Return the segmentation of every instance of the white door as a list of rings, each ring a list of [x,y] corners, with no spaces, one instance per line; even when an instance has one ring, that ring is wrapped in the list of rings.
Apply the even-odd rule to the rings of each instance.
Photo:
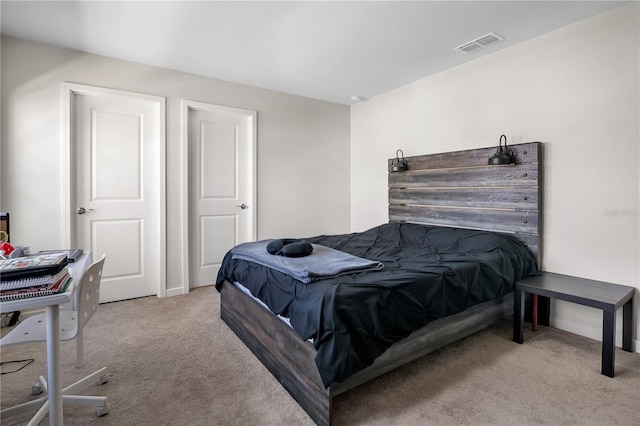
[[[186,109],[189,153],[190,229],[191,287],[213,284],[225,253],[238,243],[255,240],[256,205],[255,198],[255,112],[186,101],[182,106]]]
[[[151,295],[163,296],[166,289],[165,255],[166,251],[165,216],[165,169],[164,98],[125,92],[68,84],[69,120],[69,142],[72,167],[75,171],[70,178],[71,229],[73,245],[93,253],[94,259],[107,255],[101,282],[100,302],[107,302]]]

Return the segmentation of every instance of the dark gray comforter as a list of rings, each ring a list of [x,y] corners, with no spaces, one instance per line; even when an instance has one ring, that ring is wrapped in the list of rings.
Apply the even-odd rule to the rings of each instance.
[[[401,223],[389,223],[360,233],[319,236],[305,239],[310,242],[346,252],[358,257],[383,262],[383,269],[328,277],[306,284],[288,275],[253,262],[232,258],[231,251],[225,256],[216,281],[218,290],[224,281],[239,282],[270,307],[273,312],[290,318],[292,326],[303,339],[312,338],[317,351],[316,364],[325,385],[342,381],[370,364],[391,345],[433,320],[457,313],[479,303],[500,297],[512,291],[514,281],[537,272],[536,262],[525,246],[511,235],[472,230]]]

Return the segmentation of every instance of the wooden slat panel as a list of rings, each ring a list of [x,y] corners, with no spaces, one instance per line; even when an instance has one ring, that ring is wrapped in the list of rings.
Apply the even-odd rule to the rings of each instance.
[[[405,204],[462,207],[483,207],[519,209],[527,209],[534,210],[538,209],[538,187],[512,187],[508,188],[410,188],[406,189],[394,188],[389,188],[389,204]]]
[[[541,216],[542,190],[541,181],[542,145],[539,141],[509,146],[516,154],[516,165],[488,166],[488,158],[496,152],[496,147],[424,155],[404,158],[408,161],[408,171],[399,173],[389,173],[389,220],[394,221],[404,221],[444,226],[484,229],[513,233],[526,244],[537,259],[541,268],[541,237],[542,223]],[[516,210],[510,213],[501,210],[491,211],[484,208]],[[389,166],[394,159],[388,159]],[[419,206],[425,206],[421,211]]]
[[[389,187],[489,187],[538,185],[538,167],[537,163],[523,165],[513,166],[487,166],[463,168],[456,168],[429,170],[421,170],[393,173],[389,173]]]
[[[226,281],[221,288],[221,317],[235,333],[274,376],[318,425],[330,425],[330,416],[331,398],[329,392],[324,388],[314,360],[317,352],[309,343],[302,340],[297,334],[269,311]]]
[[[529,210],[518,211],[504,210],[472,209],[438,208],[423,206],[389,205],[389,220],[394,221],[400,221],[466,228],[537,234],[538,212]]]
[[[484,165],[488,165],[488,159],[496,152],[498,143],[492,147],[443,153],[418,156],[405,157],[408,164],[408,170],[419,170],[430,169],[463,167]],[[517,164],[525,164],[539,161],[539,142],[532,142],[523,144],[508,145],[515,152]],[[389,159],[388,166],[390,167],[393,159]]]

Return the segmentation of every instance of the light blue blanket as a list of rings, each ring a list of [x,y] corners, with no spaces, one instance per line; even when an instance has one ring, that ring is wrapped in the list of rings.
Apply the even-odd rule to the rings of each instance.
[[[313,250],[311,254],[303,257],[295,258],[269,254],[266,250],[266,246],[272,240],[264,240],[256,242],[243,243],[236,246],[232,249],[232,258],[254,262],[272,268],[290,276],[304,283],[308,283],[318,279],[354,272],[369,270],[382,269],[383,263],[354,256],[344,252],[320,245],[312,244]]]

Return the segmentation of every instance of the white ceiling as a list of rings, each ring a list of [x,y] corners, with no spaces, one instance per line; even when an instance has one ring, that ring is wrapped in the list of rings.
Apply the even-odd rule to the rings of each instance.
[[[343,104],[351,104],[353,94],[366,99],[484,55],[611,9],[627,2],[599,1],[247,1],[48,1],[42,2],[1,0],[1,34],[87,52]],[[453,48],[491,32],[495,32],[506,39],[471,53],[461,53]]]

